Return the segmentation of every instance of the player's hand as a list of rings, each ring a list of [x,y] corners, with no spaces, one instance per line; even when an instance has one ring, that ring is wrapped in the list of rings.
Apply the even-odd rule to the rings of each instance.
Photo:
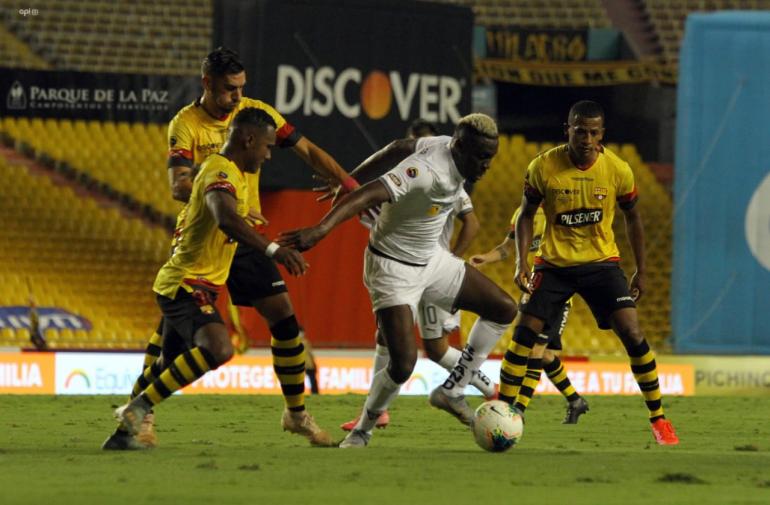
[[[517,265],[514,277],[514,281],[517,286],[525,293],[532,294],[531,279],[531,273],[529,267],[525,264]]]
[[[311,248],[321,240],[325,235],[318,226],[315,227],[292,230],[280,233],[276,241],[281,246],[294,248],[299,251],[305,251]]]
[[[253,226],[259,224],[266,226],[269,224],[269,221],[259,212],[256,209],[250,208],[246,220]]]
[[[479,254],[471,256],[469,263],[475,267],[479,267],[483,265],[491,262],[489,255],[485,253],[486,254]]]
[[[297,276],[303,275],[307,270],[309,266],[305,261],[301,254],[297,250],[287,247],[280,247],[275,252],[273,256],[274,260],[285,267],[290,274]]]
[[[645,290],[646,279],[644,274],[637,271],[633,275],[631,279],[629,287],[631,296],[635,302],[639,301],[643,294]]]

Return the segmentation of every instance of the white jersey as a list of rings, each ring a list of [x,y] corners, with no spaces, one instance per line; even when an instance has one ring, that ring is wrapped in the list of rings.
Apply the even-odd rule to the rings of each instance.
[[[370,234],[370,244],[378,251],[406,263],[426,265],[439,246],[439,241],[449,216],[453,211],[463,189],[464,178],[459,172],[451,156],[449,136],[418,138],[415,152],[379,179],[391,193],[390,201],[382,205],[382,210]]]
[[[450,244],[454,229],[454,219],[473,211],[473,207],[472,202],[467,192],[463,189],[455,203],[452,212],[447,216],[447,220],[445,226],[439,239],[439,245],[445,249],[451,252],[451,248]]]

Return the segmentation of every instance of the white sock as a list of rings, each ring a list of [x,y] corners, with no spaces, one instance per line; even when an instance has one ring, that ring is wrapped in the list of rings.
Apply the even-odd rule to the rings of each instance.
[[[475,370],[472,374],[470,384],[480,391],[484,397],[492,397],[495,393],[495,389],[494,384],[491,379],[479,370]],[[450,346],[442,357],[438,362],[439,365],[451,372],[462,355],[461,351],[455,348]]]
[[[390,356],[388,347],[383,345],[377,344],[376,346],[373,364],[373,375],[386,368],[390,360]]]
[[[478,371],[481,365],[509,325],[496,323],[479,318],[473,326],[469,335],[468,343],[461,353],[458,361],[442,386],[448,396],[461,397],[465,388],[470,382],[473,377],[473,372]]]
[[[364,408],[355,429],[362,430],[368,433],[372,431],[381,413],[387,409],[389,405],[398,395],[401,385],[395,382],[389,374],[387,369],[382,369],[373,378],[369,393],[365,403]]]

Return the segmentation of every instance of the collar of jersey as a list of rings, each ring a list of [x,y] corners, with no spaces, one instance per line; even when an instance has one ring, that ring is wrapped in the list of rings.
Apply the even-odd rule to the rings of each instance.
[[[213,119],[220,121],[224,121],[228,118],[229,114],[229,113],[219,117],[214,117],[210,115],[206,109],[202,107],[202,97],[198,97],[195,102],[196,107],[199,107],[202,112],[207,116]]]
[[[450,163],[450,173],[457,179],[462,181],[465,179],[456,166],[456,165],[452,156],[450,146],[451,142],[451,138],[447,141],[446,146]]]

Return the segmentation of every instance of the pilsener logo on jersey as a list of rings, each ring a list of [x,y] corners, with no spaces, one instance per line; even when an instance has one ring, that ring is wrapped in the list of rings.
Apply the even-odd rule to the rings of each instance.
[[[597,224],[601,222],[603,218],[603,209],[590,209],[582,208],[558,214],[557,213],[555,224],[556,224],[568,227],[579,227]]]

